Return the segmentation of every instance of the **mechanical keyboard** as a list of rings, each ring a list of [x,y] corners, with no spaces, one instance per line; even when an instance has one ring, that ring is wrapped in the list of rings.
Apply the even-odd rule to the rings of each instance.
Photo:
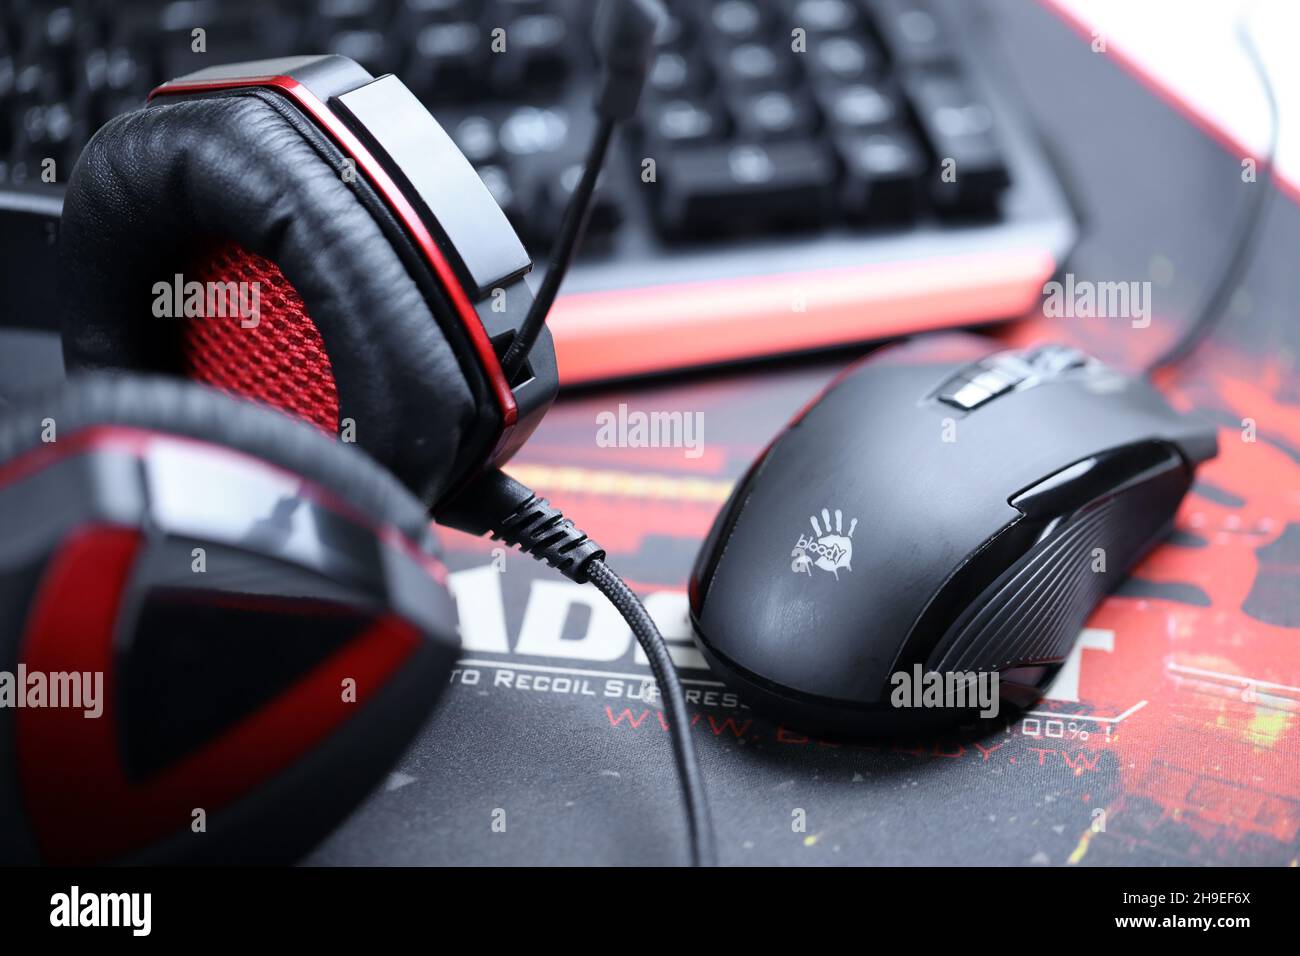
[[[962,5],[938,0],[674,0],[636,122],[622,135],[599,187],[586,242],[552,319],[562,378],[573,384],[850,344],[938,326],[981,323],[1024,313],[1073,241],[1074,227],[1058,185],[1009,99],[998,91],[963,41]],[[594,0],[180,0],[10,0],[0,18],[0,212],[11,217],[0,250],[11,262],[48,254],[62,186],[85,140],[108,118],[142,104],[161,81],[219,63],[319,51],[348,55],[376,74],[397,73],[465,152],[541,265],[578,171],[590,132],[593,59],[589,35]],[[36,261],[7,280],[31,285],[17,299],[35,316],[53,310]]]

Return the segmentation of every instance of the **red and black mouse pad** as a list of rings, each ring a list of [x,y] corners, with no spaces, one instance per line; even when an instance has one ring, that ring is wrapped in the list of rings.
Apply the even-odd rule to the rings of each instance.
[[[513,472],[592,531],[656,615],[683,671],[726,862],[987,863],[1289,863],[1296,857],[1300,802],[1300,384],[1284,352],[1252,351],[1216,340],[1163,386],[1175,406],[1206,416],[1218,426],[1220,456],[1202,468],[1171,535],[1093,615],[1048,698],[998,727],[887,741],[823,740],[765,721],[714,678],[690,642],[684,585],[696,550],[733,483],[778,426],[810,398],[842,362],[567,402],[552,415]],[[322,859],[654,862],[671,862],[681,855],[681,826],[663,716],[632,636],[594,590],[571,584],[490,542],[456,536],[449,541],[465,645],[452,692],[421,745],[419,755],[322,854]],[[426,839],[386,841],[382,824],[359,858],[349,836],[381,823],[386,805],[412,815]],[[1051,333],[1091,347],[1105,345],[1094,322],[1070,328],[1035,320],[1003,338],[1022,345]],[[1149,342],[1133,335],[1133,356],[1110,343],[1109,361],[1139,363]],[[677,447],[652,447],[659,436]]]
[[[1093,615],[1047,699],[990,727],[915,738],[864,742],[821,739],[764,720],[722,685],[690,643],[684,586],[696,550],[733,482],[780,424],[822,386],[832,366],[568,402],[553,413],[514,472],[592,531],[656,616],[682,670],[725,863],[1291,864],[1300,848],[1300,386],[1281,358],[1212,345],[1198,357],[1194,371],[1165,388],[1175,404],[1211,417],[1219,426],[1220,456],[1203,468],[1171,535]],[[677,863],[684,855],[684,834],[664,717],[633,636],[593,589],[562,581],[528,559],[458,534],[447,542],[466,646],[450,692],[415,752],[381,792],[316,855],[321,862]],[[630,443],[656,410],[704,423],[697,447],[602,447],[611,433]],[[1043,329],[1025,326],[1015,337],[1039,336]]]

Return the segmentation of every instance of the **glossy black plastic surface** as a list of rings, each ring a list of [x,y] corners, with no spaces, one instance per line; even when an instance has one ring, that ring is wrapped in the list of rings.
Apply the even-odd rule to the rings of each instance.
[[[1064,362],[1045,352],[1002,356],[1028,370],[1016,385],[964,411],[939,398],[947,382],[987,363],[990,344],[970,335],[926,338],[877,353],[844,375],[776,440],[732,495],[698,558],[689,594],[698,643],[716,667],[754,701],[800,723],[881,730],[923,715],[888,707],[889,676],[916,663],[934,669],[956,665],[1000,670],[1043,665],[1042,681],[1051,676],[1095,602],[1167,528],[1198,463],[1217,453],[1213,428],[1175,412],[1150,386],[1089,360]],[[1057,576],[1010,628],[962,631],[986,604],[1012,614],[1018,607],[1015,588],[1042,581],[1042,573]],[[1093,575],[1082,559],[1106,548],[1105,574]],[[1000,638],[992,657],[972,645],[981,633]]]
[[[504,287],[531,269],[531,260],[500,207],[455,143],[413,94],[394,76],[385,76],[336,97],[331,104],[368,145],[389,173],[404,185],[426,225],[430,227],[459,276],[472,301],[481,301],[495,288]]]

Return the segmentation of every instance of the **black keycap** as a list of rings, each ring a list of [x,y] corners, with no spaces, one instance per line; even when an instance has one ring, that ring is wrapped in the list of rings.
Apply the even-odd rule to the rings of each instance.
[[[809,74],[816,79],[824,81],[846,83],[870,78],[880,71],[882,62],[879,54],[866,38],[853,36],[829,35],[830,36],[809,38],[807,51],[802,58],[807,62]]]
[[[520,107],[512,112],[502,123],[499,133],[500,142],[504,151],[513,159],[525,159],[558,151],[568,142],[571,132],[567,113],[558,109],[541,109],[533,107]]]
[[[647,91],[651,97],[662,100],[692,96],[703,92],[708,83],[709,71],[697,58],[689,54],[672,50],[664,50],[655,55],[647,80]]]
[[[793,54],[787,54],[762,43],[746,42],[720,52],[717,64],[718,83],[725,88],[754,90],[786,86],[791,75]]]
[[[914,217],[921,205],[923,196],[922,183],[928,164],[926,156],[910,134],[900,129],[864,134],[847,134],[837,138],[836,146],[844,171],[844,184],[841,199],[848,216],[870,222],[895,222]]]
[[[476,0],[401,0],[395,18],[399,28],[411,35],[423,27],[437,23],[453,22],[476,19],[480,5]]]
[[[562,84],[568,73],[567,49],[573,44],[568,25],[562,16],[552,13],[539,13],[517,18],[505,27],[505,51],[491,55],[495,88],[507,94],[532,93],[537,86],[554,89]]]
[[[860,22],[857,11],[848,0],[798,0],[792,7],[789,18],[791,28],[803,28],[808,35],[845,32],[857,28]]]
[[[317,26],[331,33],[351,29],[362,29],[378,24],[385,15],[385,5],[379,0],[319,0],[314,13],[313,20]]]
[[[464,21],[428,25],[418,33],[409,57],[405,80],[421,98],[442,102],[462,101],[467,94],[482,94],[482,72],[488,53],[487,37],[476,23]]]
[[[904,81],[918,122],[938,164],[932,172],[931,198],[941,210],[960,213],[985,212],[993,208],[1000,193],[1009,184],[1009,176],[994,134],[992,112],[988,105],[972,91],[965,81],[949,73],[921,73]]]
[[[731,100],[731,107],[735,126],[741,136],[764,140],[802,138],[814,130],[817,118],[816,108],[805,97],[792,95],[780,89],[739,95]]]
[[[161,79],[168,79],[217,64],[265,58],[279,54],[288,41],[287,22],[270,9],[204,0],[166,4],[159,9],[154,24],[134,24],[129,42],[139,57],[147,58],[152,54]],[[350,28],[342,22],[329,28],[323,20],[312,21],[315,32],[308,39],[316,49],[327,49],[332,36],[346,29],[364,29],[363,20],[354,17]]]
[[[719,0],[703,16],[711,33],[725,42],[736,43],[748,42],[760,39],[767,24],[762,11],[758,5],[750,0]]]
[[[648,139],[656,146],[670,147],[711,142],[725,135],[727,126],[718,110],[708,105],[691,100],[673,100],[649,109],[645,124]]]
[[[328,52],[344,56],[356,61],[372,73],[377,74],[390,71],[387,68],[392,60],[384,34],[381,30],[366,29],[364,30],[346,30],[335,34],[330,40],[327,47]]]
[[[886,47],[895,61],[908,66],[934,65],[946,62],[953,58],[953,49],[941,20],[927,0],[866,0]]]
[[[671,234],[699,234],[740,231],[759,226],[815,223],[824,220],[835,171],[832,159],[820,145],[807,141],[763,143],[744,141],[680,149],[669,156],[659,167],[657,219],[661,229]]]
[[[487,18],[495,22],[501,21],[508,22],[520,16],[536,14],[547,12],[552,7],[546,0],[491,0],[487,5]]]
[[[819,91],[819,100],[827,122],[835,131],[859,133],[880,130],[900,122],[903,110],[896,94],[879,84],[863,82],[845,86],[825,85]]]

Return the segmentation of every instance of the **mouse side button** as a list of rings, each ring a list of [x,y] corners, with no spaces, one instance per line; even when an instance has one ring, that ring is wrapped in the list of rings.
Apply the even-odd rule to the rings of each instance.
[[[1152,442],[1121,449],[1074,464],[1015,497],[1013,503],[1024,511],[1029,526],[1040,530],[1038,540],[1022,559],[1007,570],[951,626],[926,665],[937,670],[996,671],[1062,662],[1094,606],[1169,530],[1192,477],[1179,454],[1168,444]]]

